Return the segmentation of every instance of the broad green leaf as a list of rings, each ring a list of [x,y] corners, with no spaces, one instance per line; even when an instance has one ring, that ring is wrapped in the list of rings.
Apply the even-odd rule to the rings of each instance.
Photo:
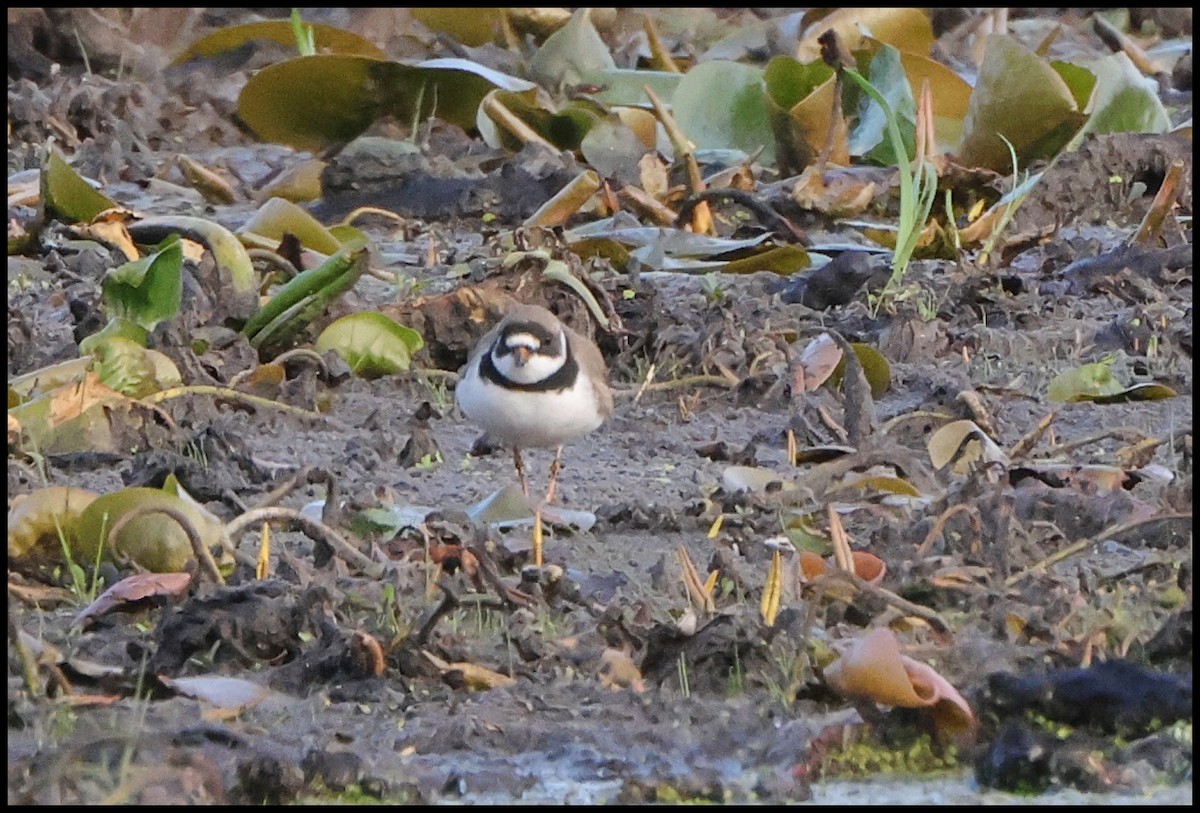
[[[579,8],[574,11],[570,20],[560,29],[549,36],[533,56],[530,62],[530,75],[544,87],[555,90],[567,85],[579,84],[585,76],[593,73],[615,69],[616,65],[607,46],[590,21],[590,8]]]
[[[890,366],[885,357],[875,348],[863,343],[851,342],[851,346],[862,367],[874,398],[880,398],[890,388]],[[843,358],[829,378],[829,385],[835,388],[841,385],[845,369],[845,361]]]
[[[885,45],[871,58],[869,80],[887,102],[893,113],[899,126],[906,154],[911,158],[915,151],[916,102],[898,51],[893,47]],[[882,165],[896,165],[896,160],[891,143],[886,141],[887,119],[883,108],[868,95],[863,94],[857,123],[850,135],[849,150],[851,155],[865,156]]]
[[[328,325],[317,339],[316,348],[320,353],[333,349],[344,359],[355,374],[367,378],[372,378],[406,371],[410,368],[412,354],[424,346],[423,339],[417,331],[397,323],[383,314],[375,312],[360,312],[343,317]]]
[[[595,100],[609,106],[632,106],[649,107],[649,101],[645,93],[645,87],[649,86],[661,99],[668,99],[672,97],[683,75],[673,72],[612,68],[586,72],[582,77],[583,82],[597,86],[601,90],[591,95]]]
[[[180,385],[182,378],[175,364],[163,353],[146,348],[140,344],[127,338],[111,335],[95,343],[90,351],[96,360],[95,371],[105,385],[132,398],[140,398],[152,393]]]
[[[737,274],[755,273],[761,271],[768,271],[784,276],[789,276],[810,267],[812,263],[807,251],[803,246],[792,244],[769,247],[765,250],[727,263],[719,269],[722,273]]]
[[[841,492],[856,490],[865,491],[879,491],[900,496],[916,498],[921,496],[916,487],[901,477],[880,475],[858,477],[850,477],[831,487],[825,494],[834,494]]]
[[[64,563],[64,542],[70,548],[69,538],[74,532],[75,523],[86,507],[98,497],[96,493],[76,487],[52,486],[39,489],[14,499],[8,513],[8,554],[10,567],[26,571]]]
[[[102,298],[110,315],[126,318],[151,331],[160,323],[174,318],[180,311],[182,299],[182,245],[177,238],[169,238],[155,252],[141,259],[124,264],[110,271],[102,283]]]
[[[1057,153],[1087,120],[1086,107],[1090,95],[1085,78],[1077,67],[1058,69],[1007,35],[990,35],[987,40],[985,53],[964,123],[963,141],[957,160],[967,167],[985,167],[1003,173],[1012,172],[1010,152],[1001,135],[1012,143],[1021,165]]]
[[[157,243],[172,234],[178,234],[203,244],[211,253],[217,265],[222,283],[229,286],[229,294],[242,298],[257,295],[259,279],[245,248],[233,233],[216,222],[197,217],[174,215],[146,218],[129,224],[130,235],[140,243]]]
[[[70,166],[53,145],[48,144],[43,154],[40,175],[40,194],[47,214],[67,223],[89,222],[101,212],[119,205],[95,189]]]
[[[1165,385],[1153,382],[1148,382],[1131,386],[1111,395],[1099,396],[1089,399],[1101,404],[1122,403],[1141,401],[1163,400],[1177,396],[1176,391]]]
[[[336,237],[309,213],[297,205],[281,198],[271,198],[258,209],[238,231],[239,235],[250,233],[267,238],[277,243],[287,232],[299,239],[304,248],[313,250],[325,255],[330,255],[341,249],[341,244]]]
[[[80,355],[91,355],[97,345],[111,338],[117,337],[137,344],[143,347],[147,346],[149,339],[149,332],[146,328],[130,319],[122,317],[113,317],[100,331],[85,338],[79,344]]]
[[[1097,397],[1110,396],[1121,392],[1123,388],[1112,373],[1111,365],[1103,362],[1087,364],[1067,370],[1057,375],[1049,384],[1048,397],[1051,401],[1066,402],[1075,402],[1085,400],[1093,400]]]
[[[836,87],[834,71],[822,62],[815,62],[805,65],[789,57],[779,55],[769,62],[763,74],[776,149],[783,170],[789,173],[798,173],[808,166],[823,147],[828,137]],[[841,126],[842,140],[833,149],[830,159],[836,162],[848,162],[848,154],[844,139],[845,128]]]
[[[465,59],[451,58],[432,59],[413,65],[365,57],[334,55],[318,55],[294,59],[264,68],[249,80],[238,99],[238,115],[260,139],[311,150],[351,140],[364,132],[376,119],[387,114],[405,122],[436,117],[469,130],[473,128],[480,101],[491,89],[528,90],[534,85]]]
[[[976,461],[1008,463],[1008,457],[990,437],[973,421],[963,419],[951,422],[938,429],[927,441],[927,449],[934,469],[941,469],[952,461],[957,461],[953,470],[955,474],[965,474]]]
[[[9,409],[37,393],[45,393],[70,382],[81,380],[90,368],[92,361],[89,356],[60,362],[25,373],[10,380],[8,385],[9,395]]]
[[[699,148],[736,149],[750,154],[763,147],[761,159],[765,164],[775,161],[775,142],[761,69],[732,62],[713,61],[695,66],[681,80],[672,99],[672,110],[675,120],[689,140]]]
[[[1164,133],[1170,126],[1170,120],[1159,96],[1158,84],[1152,79],[1143,75],[1123,52],[1085,62],[1081,65],[1096,75],[1096,96],[1092,106],[1092,113],[1082,132],[1091,133],[1135,132],[1140,133]]]
[[[969,109],[972,92],[972,86],[956,72],[942,63],[928,56],[899,49],[898,54],[904,73],[907,77],[913,99],[918,98],[924,81],[929,81],[933,102],[936,149],[940,154],[957,150],[961,142],[964,120]],[[863,40],[864,54],[876,54],[888,45],[872,38],[867,38]]]
[[[216,56],[242,47],[248,43],[261,40],[267,40],[291,47],[296,47],[296,39],[289,21],[275,20],[223,27],[195,41],[181,54],[173,60],[172,65],[179,65],[196,58]],[[386,55],[376,46],[353,32],[320,23],[305,23],[313,31],[316,48],[321,52],[382,58]]]
[[[1048,396],[1052,401],[1071,402],[1091,401],[1102,404],[1124,403],[1137,401],[1160,400],[1174,397],[1178,394],[1171,388],[1161,384],[1150,382],[1126,387],[1116,380],[1108,362],[1096,362],[1062,372],[1052,380],[1049,386]]]
[[[165,507],[177,511],[189,520],[204,544],[211,549],[221,544],[223,532],[220,525],[207,518],[184,500],[158,489],[134,487],[97,497],[83,511],[77,524],[76,546],[72,553],[75,561],[90,563],[100,558],[131,562],[152,572],[181,572],[194,557],[188,537],[176,520],[156,510]],[[115,523],[128,513],[142,508],[148,512],[129,521],[113,539],[109,536]]]
[[[821,47],[817,39],[830,28],[835,31],[844,47],[849,51],[859,50],[865,38],[870,37],[892,45],[901,51],[924,55],[930,54],[934,39],[931,20],[921,8],[838,8],[809,25],[804,32],[796,54],[798,60],[805,63],[821,60]]]
[[[501,30],[507,10],[501,7],[486,8],[437,7],[439,8],[409,8],[409,14],[432,31],[451,35],[455,40],[467,46],[476,47],[495,42]]]

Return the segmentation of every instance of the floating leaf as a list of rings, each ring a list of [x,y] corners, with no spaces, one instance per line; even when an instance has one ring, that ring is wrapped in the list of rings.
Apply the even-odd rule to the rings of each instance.
[[[61,486],[50,486],[14,498],[8,513],[8,547],[9,567],[25,571],[55,566],[64,563],[64,546],[70,550],[69,536],[74,532],[75,524],[86,507],[99,496],[95,493],[85,489]]]
[[[1098,59],[1083,61],[1081,65],[1096,75],[1097,84],[1092,113],[1082,132],[1091,133],[1133,132],[1142,133],[1164,133],[1170,128],[1170,120],[1160,98],[1158,83],[1152,78],[1143,75],[1122,51]]]
[[[10,410],[10,415],[20,421],[24,436],[42,453],[64,453],[74,451],[112,451],[114,442],[109,411],[115,412],[130,402],[126,397],[101,383],[96,373],[89,370],[78,379],[68,381]]]
[[[1089,401],[1102,404],[1124,403],[1138,401],[1161,400],[1177,396],[1177,392],[1165,385],[1149,382],[1125,387],[1113,376],[1110,363],[1098,362],[1084,365],[1062,372],[1052,380],[1049,386],[1048,397],[1052,401],[1072,402]]]
[[[821,60],[820,36],[830,29],[835,31],[844,48],[849,51],[859,50],[868,37],[890,44],[899,50],[927,56],[931,51],[934,40],[931,20],[921,8],[839,8],[822,17],[807,27],[798,46],[796,56],[799,61],[807,63]]]
[[[941,469],[953,460],[957,460],[954,469],[955,474],[965,474],[973,463],[980,460],[985,463],[998,462],[1008,465],[1009,459],[1003,451],[977,424],[969,420],[957,420],[940,428],[928,439],[927,446],[931,461],[935,469]]]
[[[317,339],[316,348],[321,353],[332,349],[342,356],[355,374],[367,378],[371,378],[405,371],[410,368],[412,354],[424,346],[423,339],[417,331],[397,323],[383,314],[375,312],[361,312],[342,317],[329,325]]]
[[[90,369],[92,362],[90,357],[76,358],[43,367],[16,377],[9,381],[9,409],[27,400],[35,393],[44,393],[66,384],[79,381]]]
[[[899,62],[914,99],[918,97],[923,83],[929,83],[934,106],[935,152],[942,153],[956,150],[961,142],[964,120],[969,109],[972,92],[972,86],[955,71],[927,55],[896,48]],[[868,37],[863,42],[864,53],[873,57],[881,51],[892,46]],[[872,72],[871,81],[876,82]]]
[[[501,31],[508,10],[502,7],[486,8],[439,7],[437,8],[412,8],[408,10],[412,17],[420,22],[432,31],[447,34],[466,46],[476,47],[496,41]]]
[[[95,369],[102,383],[131,398],[140,398],[155,392],[181,385],[183,380],[173,361],[161,352],[149,349],[129,339],[114,335],[106,337],[93,345],[90,351],[97,361]]]
[[[362,133],[378,118],[387,114],[406,122],[434,116],[468,130],[473,129],[480,102],[494,88],[515,91],[531,90],[535,85],[465,59],[438,58],[411,65],[365,57],[334,55],[316,55],[293,59],[264,68],[248,80],[238,99],[238,115],[260,139],[313,151],[335,143],[350,141]]]
[[[1110,363],[1098,362],[1083,365],[1064,371],[1056,376],[1049,384],[1048,397],[1051,401],[1066,402],[1075,402],[1115,395],[1121,392],[1123,388],[1113,375]]]
[[[873,397],[879,398],[889,389],[891,376],[890,365],[882,354],[874,348],[864,343],[852,342],[851,346],[863,368],[864,374],[870,386]],[[843,358],[829,380],[830,386],[835,388],[841,385],[845,369],[845,361]]]
[[[684,74],[660,71],[607,68],[600,70],[588,71],[583,74],[582,81],[601,89],[591,95],[593,99],[609,107],[630,106],[646,107],[649,103],[644,90],[648,86],[660,98],[667,99],[672,97]]]
[[[530,60],[530,75],[547,88],[557,89],[567,85],[579,84],[589,74],[615,69],[615,63],[607,46],[595,29],[590,19],[591,9],[579,8],[574,11],[569,21],[560,29],[549,36]]]
[[[91,356],[98,345],[111,338],[120,338],[145,347],[149,340],[149,332],[146,328],[130,319],[118,316],[110,319],[102,329],[79,342],[79,350],[81,354]]]
[[[303,247],[327,256],[337,252],[341,247],[339,240],[308,212],[292,202],[279,198],[271,198],[258,209],[237,232],[239,236],[250,234],[269,239],[277,244],[285,234],[290,234],[299,239]]]
[[[916,101],[897,49],[883,44],[871,59],[869,69],[869,80],[886,101],[899,127],[906,155],[915,156]],[[870,95],[863,93],[861,97],[861,107],[856,125],[850,134],[849,149],[851,155],[868,157],[874,162],[885,165],[895,165],[897,160],[887,136],[888,119],[883,109]]]
[[[197,58],[212,57],[238,49],[250,42],[264,40],[295,48],[296,38],[291,22],[275,20],[250,23],[223,27],[193,42],[186,50],[173,60],[172,65],[179,65]],[[382,58],[386,55],[376,46],[355,33],[320,23],[305,23],[305,27],[312,30],[315,45],[319,53],[332,53]]]
[[[169,238],[158,250],[142,259],[124,264],[108,272],[102,284],[102,298],[110,314],[128,319],[148,330],[153,330],[159,323],[174,318],[180,311],[183,291],[182,274],[183,252],[179,238]]]
[[[1165,385],[1151,382],[1134,385],[1114,394],[1091,397],[1086,399],[1102,404],[1123,403],[1141,401],[1163,400],[1177,396],[1176,391]]]
[[[812,261],[808,252],[802,245],[786,244],[768,248],[740,259],[730,261],[721,267],[720,272],[730,274],[743,274],[767,271],[783,276],[791,276],[811,266]]]
[[[736,149],[749,154],[762,148],[761,160],[766,164],[775,160],[775,141],[761,69],[733,62],[715,61],[700,64],[688,71],[678,85],[672,100],[672,112],[677,123],[689,140],[699,148],[720,149]]]
[[[984,58],[964,123],[963,142],[958,151],[959,162],[966,166],[981,166],[1000,172],[1011,172],[1011,156],[1005,138],[1013,145],[1022,166],[1035,159],[1055,155],[1087,121],[1087,108],[1095,87],[1095,76],[1082,68],[1061,63],[1052,64],[1026,49],[1014,39],[1005,35],[990,35],[987,40]]]
[[[118,204],[95,189],[71,167],[52,144],[48,144],[43,153],[40,175],[41,198],[47,214],[67,223],[89,222],[103,211],[118,207]]]
[[[76,526],[78,530],[75,548],[72,552],[75,561],[92,562],[99,556],[120,561],[128,560],[149,571],[162,573],[182,571],[194,557],[192,547],[184,530],[175,519],[157,510],[161,508],[173,509],[188,519],[206,547],[215,548],[222,542],[223,532],[220,525],[180,498],[157,489],[137,487],[126,489],[98,497],[85,508]],[[139,508],[147,511],[124,525],[114,540],[110,538],[110,530],[126,514]]]
[[[789,173],[798,173],[807,167],[821,151],[829,136],[836,82],[833,69],[820,60],[805,65],[787,56],[777,56],[770,61],[763,73],[769,113],[779,161]],[[849,160],[844,120],[836,132],[836,140],[829,156],[834,163],[846,164]]]

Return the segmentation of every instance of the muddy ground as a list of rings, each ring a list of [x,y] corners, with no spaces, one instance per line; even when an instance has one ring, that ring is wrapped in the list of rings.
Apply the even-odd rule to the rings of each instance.
[[[365,219],[377,268],[402,274],[401,283],[366,276],[330,315],[378,308],[421,330],[428,343],[410,373],[368,381],[294,362],[274,399],[323,414],[320,418],[203,394],[163,402],[174,427],[149,448],[39,456],[9,445],[9,497],[46,485],[74,485],[105,493],[130,485],[160,485],[169,472],[225,521],[266,502],[284,484],[280,505],[318,515],[332,485],[336,508],[323,516],[378,567],[371,567],[284,523],[275,529],[269,578],[258,580],[244,561],[220,588],[198,573],[187,597],[73,627],[82,597],[10,600],[9,801],[18,803],[366,801],[551,803],[676,801],[1008,803],[1028,798],[979,786],[999,759],[1027,766],[1044,803],[1190,802],[1192,412],[1191,135],[1093,138],[1050,170],[1011,226],[1014,237],[1000,267],[980,269],[971,261],[917,260],[908,276],[913,295],[873,316],[864,293],[824,311],[789,303],[775,274],[695,275],[586,267],[611,324],[600,329],[576,295],[521,264],[504,269],[505,232],[540,200],[529,190],[494,222],[460,200],[443,212],[419,211],[420,201],[389,201],[406,220]],[[543,569],[532,568],[530,523],[486,524],[465,513],[516,478],[507,452],[478,453],[478,433],[452,406],[452,373],[507,297],[544,303],[598,340],[609,365],[618,407],[601,430],[566,447],[557,503],[585,514],[587,527],[550,527]],[[220,122],[229,93],[172,77],[148,83],[56,76],[10,85],[10,173],[30,165],[59,114],[79,133],[80,171],[107,179],[106,193],[140,212],[189,213],[237,226],[256,204],[208,206],[178,185],[169,168],[181,136],[199,160],[231,168],[249,187],[297,158],[287,149],[255,144]],[[109,257],[54,231],[38,252],[9,261],[9,377],[76,355]],[[948,751],[912,714],[842,699],[821,678],[841,641],[883,624],[897,629],[906,654],[933,665],[970,701],[981,724],[974,742]],[[892,371],[855,452],[843,431],[856,414],[840,391],[794,392],[791,363],[807,341],[829,328],[880,350]],[[875,554],[888,568],[880,587],[800,579],[793,556],[784,560],[783,611],[765,625],[759,607],[772,554],[763,541],[804,525],[825,541],[834,504],[853,548]],[[1112,660],[1147,669],[1145,693],[1125,683],[1082,702],[1131,709],[1119,724],[1058,717],[1039,700],[999,698],[996,674],[1030,678]],[[1119,381],[1165,384],[1177,397],[1107,404],[1050,402],[1046,388],[1059,372],[1108,357]],[[959,418],[984,423],[1007,464],[933,470],[925,443],[938,427]],[[1158,245],[1107,263],[1137,227],[1172,159],[1187,160],[1186,187]],[[43,673],[50,697],[32,694],[10,643],[15,628],[60,651]],[[194,698],[171,680],[198,676],[240,677],[270,691],[247,699],[219,687],[216,703]],[[852,473],[884,464],[919,490],[919,500],[845,486]],[[405,508],[406,527],[353,533],[359,510]],[[681,550],[704,576],[719,572],[711,608],[688,592]],[[815,242],[864,242],[859,234],[795,212]],[[747,491],[733,488],[738,465],[771,469],[779,483]],[[546,481],[550,452],[526,454],[535,488]],[[233,542],[252,559],[259,535],[247,532]],[[462,149],[452,133],[426,151]],[[806,459],[804,450],[837,445],[842,451]],[[555,257],[566,253],[554,237],[538,238]],[[540,175],[571,177],[565,160]],[[786,179],[762,193],[786,198]],[[789,430],[802,457],[788,460]],[[326,199],[327,214],[351,205]]]

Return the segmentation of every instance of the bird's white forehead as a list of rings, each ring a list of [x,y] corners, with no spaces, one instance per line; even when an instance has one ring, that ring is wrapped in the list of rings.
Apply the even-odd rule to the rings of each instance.
[[[527,332],[520,332],[506,335],[504,343],[508,348],[513,349],[520,347],[525,347],[532,351],[536,351],[541,348],[542,344],[541,340],[537,337]]]

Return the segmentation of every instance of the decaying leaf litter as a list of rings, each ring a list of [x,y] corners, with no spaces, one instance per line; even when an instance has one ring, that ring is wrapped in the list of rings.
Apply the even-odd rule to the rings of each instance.
[[[352,15],[331,22],[375,32],[383,51],[318,27],[313,57],[225,26],[183,9],[219,40],[170,41],[161,32],[198,29],[134,14],[88,27],[89,62],[18,52],[10,81],[9,485],[10,497],[10,799],[16,801],[285,801],[300,798],[497,801],[758,801],[1015,798],[985,785],[1057,800],[1184,799],[1171,784],[1190,774],[1191,442],[1190,62],[1175,61],[1185,19],[917,16],[841,9],[824,18],[577,12],[552,22],[500,15],[470,34],[420,11],[420,21]],[[531,568],[528,511],[509,500],[510,460],[477,448],[475,431],[451,410],[454,372],[509,298],[543,303],[595,337],[608,359],[619,408],[602,430],[570,446],[543,569]],[[988,139],[986,123],[1005,119],[1001,77],[1020,68],[1052,90],[1038,99],[1041,130]],[[912,219],[915,260],[899,268],[891,251],[904,206],[918,204],[923,165],[936,169],[940,186]],[[48,11],[14,23],[62,35],[73,18]],[[148,80],[145,66],[191,46],[196,59]],[[865,102],[841,64],[868,79],[893,113]],[[897,189],[894,135],[915,165],[907,192]],[[1150,49],[1115,58],[1106,44],[1125,30]]]

